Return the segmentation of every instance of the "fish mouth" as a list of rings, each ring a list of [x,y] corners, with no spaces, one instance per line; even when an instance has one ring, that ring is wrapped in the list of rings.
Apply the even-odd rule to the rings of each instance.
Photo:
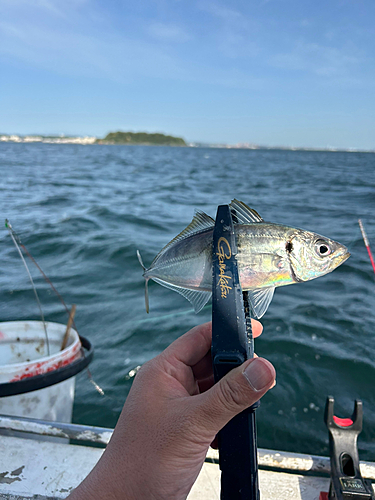
[[[346,247],[342,245],[342,247],[336,254],[333,258],[332,261],[333,262],[335,267],[337,267],[346,261],[351,255],[347,248]]]

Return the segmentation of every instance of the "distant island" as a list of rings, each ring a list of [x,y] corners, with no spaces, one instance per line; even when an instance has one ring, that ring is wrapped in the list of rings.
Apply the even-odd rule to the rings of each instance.
[[[164,133],[128,132],[117,131],[108,133],[104,138],[100,138],[93,136],[46,135],[32,134],[28,135],[6,134],[0,134],[0,144],[5,142],[22,143],[72,144],[81,145],[121,145],[172,146],[184,146],[196,148],[244,149],[245,150],[270,150],[303,151],[353,152],[375,153],[375,149],[368,150],[356,148],[313,147],[274,146],[260,145],[246,142],[246,143],[229,144],[223,143],[186,142],[183,138],[162,134]]]
[[[128,132],[117,131],[108,133],[104,138],[99,138],[91,136],[79,137],[60,135],[61,136],[29,135],[23,136],[12,134],[13,135],[0,134],[0,142],[6,142],[29,143],[34,142],[54,144],[75,144],[88,145],[92,144],[115,145],[149,145],[172,146],[188,146],[183,138],[162,134],[164,133]]]
[[[123,132],[119,131],[117,132],[112,132],[108,133],[104,139],[99,139],[96,141],[100,144],[113,144],[156,145],[179,146],[188,146],[183,138],[167,135],[160,133],[152,133],[140,132],[136,133],[130,132]]]

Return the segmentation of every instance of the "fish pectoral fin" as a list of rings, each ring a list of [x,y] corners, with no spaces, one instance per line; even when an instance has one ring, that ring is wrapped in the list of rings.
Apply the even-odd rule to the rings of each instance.
[[[269,287],[265,288],[257,289],[247,291],[249,301],[251,305],[254,316],[259,319],[264,315],[268,308],[272,300],[275,291],[275,287]]]
[[[212,292],[206,291],[202,291],[187,289],[164,281],[157,278],[151,277],[154,281],[163,286],[177,292],[186,298],[193,306],[195,313],[200,312],[204,306],[209,300],[211,298]]]
[[[234,220],[234,223],[243,224],[255,223],[264,222],[260,215],[253,209],[249,207],[244,203],[235,199],[230,203],[230,207],[233,218],[238,220]]]

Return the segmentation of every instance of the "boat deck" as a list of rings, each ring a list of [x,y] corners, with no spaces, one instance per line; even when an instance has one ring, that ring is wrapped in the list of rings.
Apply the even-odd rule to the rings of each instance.
[[[66,440],[67,436],[98,442],[107,443],[112,430],[68,424],[43,423],[29,419],[18,419],[0,416],[0,500],[30,499],[37,500],[63,499],[84,479],[100,458],[103,448],[61,442],[61,437]],[[262,500],[318,500],[320,491],[329,491],[329,459],[325,457],[318,457],[266,450],[259,450],[259,479]],[[189,495],[187,500],[218,500],[220,496],[220,471],[217,463],[218,453],[211,449],[201,472]],[[364,476],[375,480],[375,464],[361,462],[361,471]],[[3,435],[14,431],[33,432],[34,436],[24,437]],[[59,437],[60,442],[44,441],[44,435]]]

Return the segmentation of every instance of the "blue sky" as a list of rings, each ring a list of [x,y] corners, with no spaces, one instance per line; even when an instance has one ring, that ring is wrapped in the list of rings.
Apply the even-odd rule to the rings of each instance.
[[[43,133],[105,136],[109,131],[122,130],[161,132],[182,136],[189,141],[236,143],[241,142],[270,145],[354,148],[375,149],[375,0],[234,0],[230,1],[212,0],[131,0],[0,0],[0,133]]]

